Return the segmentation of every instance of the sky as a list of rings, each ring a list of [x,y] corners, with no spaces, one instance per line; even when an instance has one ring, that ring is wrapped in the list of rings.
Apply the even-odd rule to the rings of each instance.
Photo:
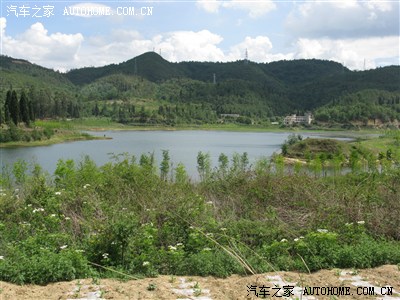
[[[279,60],[306,59],[322,59],[336,61],[353,70],[361,70],[400,64],[400,0],[383,1],[379,0],[351,0],[325,1],[231,0],[224,1],[214,0],[172,1],[168,0],[148,1],[87,1],[38,0],[24,1],[2,0],[0,21],[1,39],[0,54],[28,60],[34,63],[63,72],[77,68],[122,62],[149,51],[154,51],[170,62],[189,61],[203,61],[224,62],[244,59],[247,53],[248,59],[255,62],[270,62]]]

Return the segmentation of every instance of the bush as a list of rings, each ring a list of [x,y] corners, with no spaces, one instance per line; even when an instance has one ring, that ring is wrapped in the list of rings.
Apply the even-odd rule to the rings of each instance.
[[[397,192],[400,188],[399,170],[394,167],[381,172],[338,175],[331,177],[315,178],[307,172],[301,175],[285,174],[284,169],[271,172],[269,163],[261,162],[251,169],[246,155],[235,155],[231,161],[221,154],[219,168],[211,170],[208,154],[199,153],[198,162],[204,181],[193,183],[189,181],[182,165],[175,169],[175,175],[166,179],[166,172],[158,176],[153,155],[143,155],[138,163],[134,157],[116,156],[114,161],[98,168],[90,158],[85,158],[79,163],[69,160],[59,162],[53,177],[43,174],[40,167],[18,162],[13,167],[5,168],[0,177],[0,261],[0,280],[18,283],[44,283],[90,276],[93,271],[90,262],[128,274],[141,274],[148,276],[163,274],[214,276],[224,277],[234,273],[264,272],[272,269],[314,271],[323,268],[357,268],[400,263],[400,221],[397,217],[400,206]],[[111,271],[96,270],[102,276],[109,276]],[[276,168],[281,167],[276,159]]]

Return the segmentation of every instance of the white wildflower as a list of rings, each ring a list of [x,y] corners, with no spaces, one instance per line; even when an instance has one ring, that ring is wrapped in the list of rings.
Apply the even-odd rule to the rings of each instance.
[[[6,196],[6,193],[0,193],[0,196]]]
[[[144,261],[142,265],[142,266],[146,266],[150,265],[150,262],[146,261]]]
[[[206,236],[209,237],[213,237],[213,233],[206,233]]]
[[[207,203],[206,201],[206,204],[211,205],[213,205],[213,202],[212,201],[208,201]]]
[[[280,241],[281,242],[287,242],[287,238],[286,240],[285,238]]]
[[[128,209],[124,207],[123,209],[122,207],[122,210],[126,210]]]
[[[4,260],[4,256],[0,256],[0,260]]]
[[[34,213],[39,212],[43,212],[44,210],[44,208],[35,208],[32,212]]]
[[[109,253],[103,253],[102,255],[104,259],[108,259]]]
[[[61,248],[62,250],[67,248],[68,246],[69,245],[67,245],[60,246],[60,250]]]
[[[365,224],[365,221],[358,221],[357,224],[361,225]]]
[[[91,186],[90,185],[90,184],[86,184],[82,187],[85,189],[86,189]]]
[[[19,191],[18,187],[16,190],[15,188],[15,193],[18,193]]]
[[[84,250],[77,249],[76,251],[75,249],[75,252],[80,253],[82,253],[86,251]]]
[[[326,229],[317,229],[317,232],[322,233],[328,233],[328,230]]]
[[[62,194],[60,193],[62,192],[58,191],[54,193],[56,194],[54,195],[58,195],[57,196]]]
[[[295,242],[299,241],[299,238],[295,238],[294,241]]]
[[[299,239],[304,239],[304,236],[300,236]]]
[[[174,251],[178,249],[174,246],[170,245],[168,247],[170,251]]]
[[[177,247],[183,246],[183,243],[177,243],[176,246]]]
[[[146,211],[151,211],[151,210],[147,208]]]
[[[224,231],[228,230],[226,229],[228,228],[222,228],[219,230]]]
[[[32,205],[33,204],[28,204],[27,207],[31,207]]]
[[[202,249],[204,250],[202,251],[211,251],[212,249],[208,247],[206,247]]]
[[[66,217],[63,219],[67,220],[70,220],[70,217]]]
[[[56,217],[56,214],[52,214],[49,216],[53,217]]]

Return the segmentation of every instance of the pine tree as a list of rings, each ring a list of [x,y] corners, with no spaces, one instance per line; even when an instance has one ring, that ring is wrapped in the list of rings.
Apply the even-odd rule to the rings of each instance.
[[[22,121],[28,126],[30,125],[30,120],[28,104],[28,100],[26,95],[24,91],[22,91],[19,103],[19,108],[21,120]]]
[[[30,121],[34,122],[35,120],[35,114],[33,102],[30,99],[28,103],[29,117]]]
[[[20,119],[20,115],[19,106],[17,95],[15,91],[12,91],[11,95],[11,99],[9,109],[11,119],[15,125],[18,125]]]
[[[11,120],[10,115],[10,111],[11,95],[12,93],[10,89],[9,91],[7,91],[5,104],[4,105],[4,115],[5,123],[9,124],[9,123]]]

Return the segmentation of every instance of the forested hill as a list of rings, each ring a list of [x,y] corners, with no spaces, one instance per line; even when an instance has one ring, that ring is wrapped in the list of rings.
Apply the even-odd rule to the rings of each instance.
[[[391,66],[365,71],[351,71],[339,63],[318,59],[282,61],[267,63],[257,63],[245,60],[233,62],[187,62],[173,63],[166,60],[154,52],[148,52],[124,62],[100,67],[89,67],[72,70],[64,74],[32,64],[27,61],[4,56],[0,56],[0,63],[2,75],[0,80],[2,101],[7,90],[11,87],[17,90],[30,90],[33,86],[38,90],[45,90],[50,102],[48,107],[55,106],[56,97],[85,108],[88,113],[93,109],[84,103],[113,100],[129,100],[130,104],[138,105],[137,100],[150,99],[157,105],[187,105],[191,104],[200,105],[217,114],[226,113],[238,114],[251,118],[263,118],[307,111],[325,107],[330,110],[319,111],[323,119],[333,119],[325,116],[331,114],[334,105],[340,105],[339,111],[346,111],[346,107],[358,101],[367,103],[380,101],[372,97],[392,92],[395,99],[400,91],[400,66]],[[400,113],[394,105],[386,108],[393,111],[395,119]],[[352,101],[343,101],[348,94]]]
[[[78,86],[90,83],[102,77],[115,74],[137,75],[156,83],[164,82],[173,78],[186,78],[212,84],[214,77],[217,83],[239,80],[242,88],[246,89],[243,83],[248,81],[248,88],[257,85],[269,94],[280,95],[289,100],[291,109],[310,110],[328,103],[338,97],[365,89],[374,89],[390,91],[399,90],[400,82],[400,67],[393,66],[364,71],[351,71],[337,62],[313,59],[309,60],[301,60],[281,61],[269,63],[256,63],[248,61],[241,61],[222,63],[200,62],[192,62],[170,63],[154,52],[148,52],[125,62],[96,68],[84,68],[70,71],[66,75],[69,80]]]
[[[70,89],[74,88],[74,84],[62,73],[31,63],[28,61],[1,55],[0,58],[0,72],[1,70],[0,85],[0,89],[7,89],[11,86],[18,89],[29,87],[33,85],[37,88],[49,88]]]

